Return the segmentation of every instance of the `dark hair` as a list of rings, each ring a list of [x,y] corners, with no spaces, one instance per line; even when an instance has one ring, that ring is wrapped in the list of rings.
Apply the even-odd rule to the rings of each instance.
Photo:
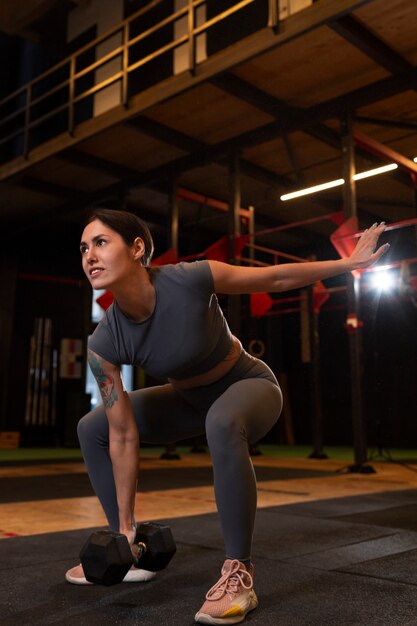
[[[139,237],[144,241],[145,251],[141,261],[144,267],[149,266],[154,250],[154,245],[151,233],[146,223],[133,213],[122,210],[115,210],[103,208],[95,208],[90,214],[87,221],[87,225],[95,220],[98,220],[105,224],[120,235],[126,244],[129,246],[133,245],[135,239]]]

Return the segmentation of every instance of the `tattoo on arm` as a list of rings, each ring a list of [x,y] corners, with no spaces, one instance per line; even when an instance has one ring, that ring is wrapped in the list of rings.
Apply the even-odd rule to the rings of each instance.
[[[102,359],[91,351],[88,351],[88,358],[89,364],[94,375],[100,390],[105,408],[111,408],[118,399],[118,395],[114,388],[114,380],[112,376],[106,374],[102,366]]]

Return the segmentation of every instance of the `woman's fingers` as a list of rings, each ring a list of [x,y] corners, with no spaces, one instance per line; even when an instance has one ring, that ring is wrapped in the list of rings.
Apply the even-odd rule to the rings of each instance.
[[[380,224],[376,223],[373,224],[370,228],[365,230],[363,233],[362,237],[365,237],[365,241],[372,241],[376,246],[376,243],[379,237],[384,231],[386,226],[385,222],[381,222]]]
[[[360,264],[361,267],[369,267],[378,261],[389,249],[389,244],[385,244],[377,248],[378,240],[380,236],[384,231],[386,227],[385,221],[380,223],[375,222],[372,226],[365,230],[360,238],[352,255]]]
[[[376,231],[377,230],[381,232],[385,229],[386,224],[384,221],[379,223],[377,222],[375,222],[370,228],[365,230],[364,232],[372,231]]]
[[[378,261],[388,250],[390,248],[390,244],[386,243],[378,248],[371,256],[367,265],[368,267],[372,265]]]
[[[375,254],[377,254],[379,259],[383,254],[384,254],[387,252],[390,247],[390,243],[386,243],[381,246],[378,249]]]

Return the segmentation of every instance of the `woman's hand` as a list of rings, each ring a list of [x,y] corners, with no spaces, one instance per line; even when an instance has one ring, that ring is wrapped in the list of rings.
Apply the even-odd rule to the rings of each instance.
[[[381,222],[380,224],[376,223],[374,224],[362,234],[356,246],[349,259],[353,264],[355,269],[363,269],[371,266],[379,260],[388,250],[390,246],[388,243],[385,244],[376,249],[378,240],[380,236],[385,229],[385,222]]]
[[[120,533],[123,534],[127,537],[128,541],[131,546],[134,542],[136,535],[136,525],[130,529],[126,530],[120,530]]]

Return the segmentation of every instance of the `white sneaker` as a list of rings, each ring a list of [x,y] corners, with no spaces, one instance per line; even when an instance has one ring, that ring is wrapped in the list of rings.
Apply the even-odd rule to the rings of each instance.
[[[132,566],[125,576],[122,582],[127,582],[131,583],[140,582],[146,582],[155,578],[157,572],[152,572],[147,570],[139,569]],[[90,585],[95,584],[86,580],[81,564],[67,571],[65,577],[69,583],[79,585]]]

